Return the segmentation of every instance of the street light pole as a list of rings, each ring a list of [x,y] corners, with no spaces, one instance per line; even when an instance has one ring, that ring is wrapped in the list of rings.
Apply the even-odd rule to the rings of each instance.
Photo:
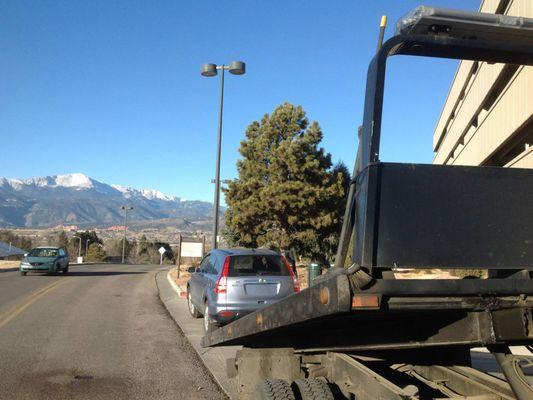
[[[227,70],[231,73],[237,75],[241,75],[245,73],[245,63],[240,61],[233,61],[228,65],[206,64],[202,65],[201,74],[203,76],[209,77],[217,75],[217,71],[221,70],[220,87],[219,113],[217,144],[216,171],[215,176],[214,212],[212,248],[217,249],[217,241],[219,222],[220,185],[220,171],[221,151],[222,133],[223,111],[224,87],[224,82],[225,70]]]
[[[121,209],[125,211],[124,224],[123,247],[122,245],[122,259],[121,263],[124,264],[125,260],[125,249],[126,239],[128,211],[130,210],[134,210],[132,206],[121,206]]]
[[[85,249],[85,257],[87,257],[88,248],[88,244],[90,241],[90,239],[88,239],[86,240]]]
[[[221,70],[220,88],[219,111],[218,135],[217,140],[217,151],[216,166],[215,183],[214,206],[213,236],[212,243],[212,248],[216,249],[218,244],[217,239],[218,234],[219,216],[220,188],[220,172],[221,150],[222,134],[223,108],[224,86],[224,67]]]

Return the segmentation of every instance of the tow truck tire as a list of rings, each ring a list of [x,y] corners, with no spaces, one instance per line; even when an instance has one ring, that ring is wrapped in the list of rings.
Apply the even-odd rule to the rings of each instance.
[[[293,384],[294,393],[296,394],[296,399],[301,400],[334,400],[334,396],[331,390],[328,385],[324,380],[318,379],[296,379]]]
[[[284,380],[278,379],[267,379],[260,382],[256,387],[253,398],[255,400],[296,400],[295,395],[288,382]]]

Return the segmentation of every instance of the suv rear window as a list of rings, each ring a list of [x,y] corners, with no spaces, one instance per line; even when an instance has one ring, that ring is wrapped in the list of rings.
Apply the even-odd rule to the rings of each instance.
[[[257,275],[265,275],[286,276],[290,274],[280,256],[270,255],[242,255],[238,256],[231,256],[229,268],[229,277]]]

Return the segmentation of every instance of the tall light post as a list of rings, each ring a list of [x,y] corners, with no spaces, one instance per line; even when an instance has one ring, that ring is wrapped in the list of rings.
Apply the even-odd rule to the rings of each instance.
[[[222,130],[223,103],[224,91],[224,73],[226,69],[231,73],[237,75],[241,75],[245,74],[245,63],[241,61],[233,61],[228,65],[218,65],[211,63],[203,64],[201,68],[201,75],[207,77],[217,76],[217,70],[221,70],[220,87],[219,114],[217,150],[215,184],[214,207],[213,236],[213,243],[212,248],[216,250],[217,246],[218,227],[219,219],[220,185],[220,166],[221,152]]]
[[[73,238],[79,239],[78,254],[78,258],[82,257],[81,256],[81,246],[82,238],[79,236],[73,236]]]
[[[87,239],[85,245],[85,257],[87,257],[88,247],[88,245],[90,241],[90,239]]]
[[[126,239],[128,211],[133,210],[133,206],[121,206],[121,210],[124,210],[125,214],[124,219],[124,233],[123,238],[122,255],[122,259],[121,263],[124,264],[125,260],[125,251]]]

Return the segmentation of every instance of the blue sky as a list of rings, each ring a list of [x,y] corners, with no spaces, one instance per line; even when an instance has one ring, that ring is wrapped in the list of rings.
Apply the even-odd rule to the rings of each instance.
[[[219,79],[200,77],[199,68],[204,62],[225,63],[235,59],[247,62],[247,75],[241,76],[227,75],[222,158],[222,178],[234,178],[239,144],[249,123],[286,101],[302,105],[310,118],[320,123],[324,133],[323,145],[336,161],[344,161],[351,171],[357,147],[356,130],[361,121],[367,66],[375,50],[380,16],[385,13],[389,19],[386,37],[392,35],[396,19],[421,2],[408,0],[340,1],[122,1],[1,1],[0,29],[0,176],[23,178],[79,171],[104,182],[142,188],[155,188],[171,195],[212,201],[215,159]],[[389,63],[384,113],[381,159],[388,161],[432,162],[432,133],[457,65],[455,61],[393,57]],[[438,6],[477,11],[480,0],[438,0]]]

